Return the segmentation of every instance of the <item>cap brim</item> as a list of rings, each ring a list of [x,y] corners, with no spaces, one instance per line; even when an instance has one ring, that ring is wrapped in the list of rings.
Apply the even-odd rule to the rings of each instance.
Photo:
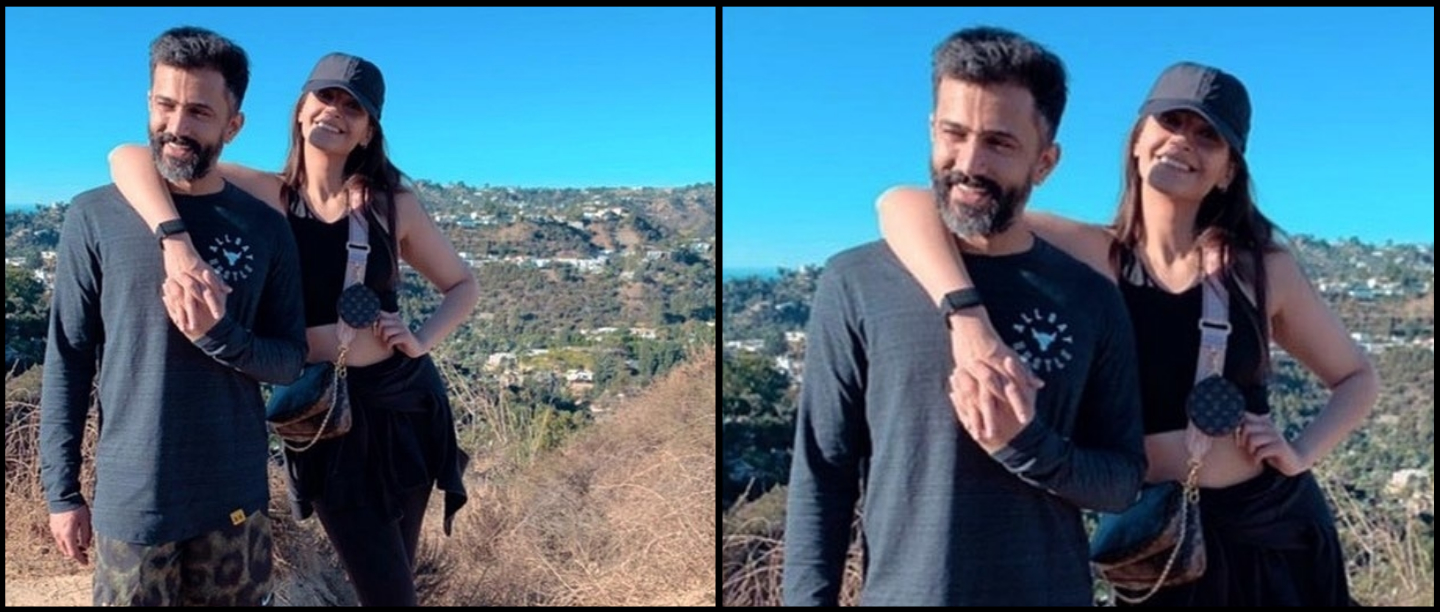
[[[359,95],[347,82],[334,80],[313,80],[306,83],[302,89],[302,93],[308,93],[330,88],[338,88],[344,90],[349,94],[373,117],[378,121],[380,116],[379,112],[370,101],[363,96]]]
[[[1141,115],[1154,115],[1173,110],[1190,110],[1202,116],[1210,125],[1216,129],[1232,148],[1238,153],[1243,155],[1245,151],[1243,143],[1233,129],[1227,124],[1219,120],[1203,107],[1190,100],[1159,99],[1147,101],[1140,110]]]

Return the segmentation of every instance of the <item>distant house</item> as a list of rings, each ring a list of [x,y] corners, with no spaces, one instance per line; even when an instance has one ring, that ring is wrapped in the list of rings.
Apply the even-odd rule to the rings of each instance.
[[[600,257],[586,259],[574,258],[560,258],[554,259],[557,263],[570,265],[582,272],[593,273],[602,270],[609,259],[601,255]]]
[[[763,340],[735,340],[724,342],[724,348],[729,349],[754,353],[762,350],[764,346]]]

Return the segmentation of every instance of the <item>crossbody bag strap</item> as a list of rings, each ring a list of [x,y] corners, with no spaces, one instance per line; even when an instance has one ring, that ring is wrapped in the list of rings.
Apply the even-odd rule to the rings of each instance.
[[[1222,376],[1227,352],[1228,338],[1232,330],[1229,315],[1229,293],[1223,281],[1223,262],[1221,252],[1213,248],[1204,248],[1201,253],[1202,263],[1202,312],[1198,325],[1201,336],[1194,380],[1196,384],[1212,376]],[[1189,471],[1185,484],[1188,494],[1198,494],[1198,473],[1203,457],[1211,446],[1211,438],[1199,430],[1192,422],[1187,425],[1186,445],[1189,456]]]
[[[352,192],[349,210],[347,212],[349,232],[346,248],[348,253],[342,292],[352,286],[364,282],[370,252],[368,222],[361,210],[363,199]],[[342,378],[345,376],[345,363],[349,345],[356,335],[356,329],[347,324],[343,317],[338,317],[336,325],[337,337],[339,341],[339,350],[336,363],[337,375]]]
[[[1201,332],[1200,353],[1196,368],[1195,382],[1197,383],[1212,375],[1223,375],[1228,339],[1231,329],[1228,309],[1229,295],[1222,276],[1222,264],[1220,254],[1213,249],[1205,249],[1202,253],[1204,271],[1201,283],[1203,296],[1202,313],[1198,326]]]

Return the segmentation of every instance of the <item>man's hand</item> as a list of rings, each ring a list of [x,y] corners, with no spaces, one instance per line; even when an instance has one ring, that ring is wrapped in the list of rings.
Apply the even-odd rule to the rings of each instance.
[[[204,336],[225,315],[226,307],[223,299],[214,304],[206,304],[203,297],[195,292],[201,289],[167,278],[162,288],[162,299],[168,315],[182,333],[193,342]]]
[[[1002,341],[994,330],[983,307],[950,315],[949,319],[952,354],[957,372],[964,372],[974,379],[978,385],[977,393],[990,396],[999,401],[1006,400],[1006,386],[1011,384],[1035,390],[1043,387],[1044,383],[1030,372],[1016,353]]]
[[[163,255],[167,279],[179,283],[187,292],[200,297],[198,303],[186,301],[179,317],[171,317],[182,330],[193,326],[198,317],[197,309],[208,308],[210,316],[217,320],[223,316],[225,298],[232,290],[200,256],[194,247],[188,233],[180,233],[165,239]]]
[[[71,511],[50,514],[50,527],[57,546],[62,555],[75,560],[82,565],[88,565],[88,552],[92,543],[91,515],[87,505]]]
[[[966,371],[957,369],[950,381],[950,397],[957,416],[965,430],[985,451],[993,453],[1009,444],[1019,432],[1034,419],[1035,411],[1034,406],[1037,390],[1033,387],[1004,382],[1003,399],[999,399],[988,393],[980,393],[978,381]],[[1001,365],[1008,372],[1019,366],[1008,356]]]

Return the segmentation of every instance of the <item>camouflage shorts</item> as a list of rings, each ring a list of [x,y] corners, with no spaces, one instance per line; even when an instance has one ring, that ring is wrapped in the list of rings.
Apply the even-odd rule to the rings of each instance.
[[[238,523],[187,540],[156,545],[141,545],[95,536],[94,606],[247,606],[270,605],[271,594],[272,548],[271,521],[261,510]]]

